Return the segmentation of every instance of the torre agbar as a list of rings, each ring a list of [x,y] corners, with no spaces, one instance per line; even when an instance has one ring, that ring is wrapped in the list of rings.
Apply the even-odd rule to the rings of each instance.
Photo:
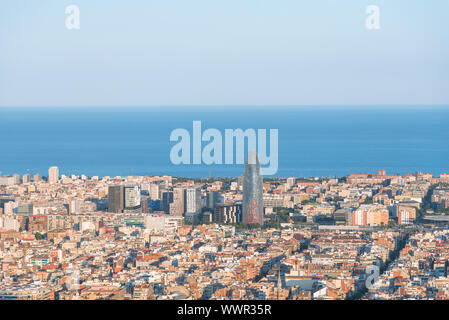
[[[256,151],[249,151],[246,163],[245,162],[243,181],[243,221],[246,224],[258,223],[261,227],[263,224],[263,179],[262,177],[259,159]]]

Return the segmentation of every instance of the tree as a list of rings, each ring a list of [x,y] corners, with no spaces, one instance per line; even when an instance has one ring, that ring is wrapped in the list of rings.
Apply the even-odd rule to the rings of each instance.
[[[36,240],[43,240],[44,238],[42,234],[38,232],[37,231],[34,235]]]
[[[252,224],[248,224],[247,227],[249,230],[254,229],[258,229],[260,228],[260,224],[258,223],[250,223]]]
[[[314,201],[316,200],[311,199],[307,200],[301,201],[301,205],[313,204],[317,203]]]

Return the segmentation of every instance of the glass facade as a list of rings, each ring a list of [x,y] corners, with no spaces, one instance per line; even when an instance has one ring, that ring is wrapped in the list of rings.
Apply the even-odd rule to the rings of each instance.
[[[263,226],[263,178],[261,172],[260,163],[256,152],[251,150],[248,154],[247,160],[245,164],[243,180],[243,222],[246,224],[250,224],[257,223]]]

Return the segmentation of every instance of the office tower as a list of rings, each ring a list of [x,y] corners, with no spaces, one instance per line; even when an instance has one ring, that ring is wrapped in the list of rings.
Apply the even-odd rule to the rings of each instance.
[[[142,196],[141,199],[141,203],[140,205],[142,214],[143,213],[149,213],[150,211],[149,204],[151,200],[150,199],[148,196]]]
[[[207,208],[212,210],[212,212],[215,208],[220,199],[220,194],[218,191],[214,191],[212,192],[208,192],[207,195],[206,206]]]
[[[185,211],[186,201],[186,190],[183,188],[175,188],[173,192],[173,203],[170,204],[170,215],[177,216],[181,216],[183,215]]]
[[[198,212],[186,212],[184,216],[185,221],[190,222],[188,223],[196,224],[200,222],[201,221],[200,217],[200,213]]]
[[[108,191],[108,211],[110,212],[119,213],[123,211],[124,207],[124,186],[119,185],[117,186],[109,186]]]
[[[160,189],[158,184],[150,184],[149,187],[149,193],[151,200],[160,200]]]
[[[23,174],[22,182],[25,183],[30,183],[31,181],[31,175],[29,174],[25,174],[24,176]]]
[[[56,184],[59,179],[59,171],[58,167],[54,166],[52,167],[50,167],[48,171],[48,183],[51,184]]]
[[[170,212],[170,204],[173,202],[174,198],[173,192],[163,192],[162,195],[162,210],[167,214],[171,213]]]
[[[21,180],[20,175],[16,174],[15,174],[11,177],[13,177],[14,185],[17,185],[21,183]]]
[[[214,216],[212,212],[208,211],[204,211],[206,212],[203,212],[202,217],[202,222],[205,223],[209,223],[213,222],[213,216]]]
[[[231,223],[238,223],[242,222],[242,205],[240,204],[217,204],[214,211],[214,216],[213,218],[214,222]]]
[[[246,224],[258,223],[261,227],[263,224],[263,180],[261,172],[260,163],[256,151],[249,151],[247,159],[244,169],[243,188],[243,222]]]
[[[125,196],[125,209],[130,210],[136,209],[140,206],[141,198],[140,188],[137,186],[125,186],[124,190]]]
[[[201,190],[196,188],[190,188],[186,189],[186,213],[196,213],[200,211],[201,207]]]
[[[151,213],[153,213],[157,211],[163,211],[162,204],[162,200],[149,200],[148,205],[150,214]]]
[[[289,188],[291,188],[295,185],[296,181],[296,178],[294,177],[290,177],[288,178],[287,179],[287,184]]]
[[[41,175],[39,174],[35,174],[33,178],[33,180],[36,184],[36,182],[40,182],[42,179]]]

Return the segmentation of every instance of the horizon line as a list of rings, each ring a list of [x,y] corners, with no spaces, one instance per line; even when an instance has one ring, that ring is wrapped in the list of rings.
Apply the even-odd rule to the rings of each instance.
[[[406,107],[410,108],[431,107],[449,107],[449,103],[447,104],[278,104],[280,105],[272,104],[259,105],[255,104],[241,104],[243,105],[235,104],[209,105],[203,104],[193,105],[189,104],[183,105],[59,105],[52,105],[48,106],[42,105],[22,105],[12,106],[0,105],[0,108],[8,109],[19,108],[86,108],[212,108],[242,108],[240,107],[249,108],[297,108],[320,107],[343,107],[348,108],[361,107],[365,108],[378,107],[397,107],[401,108]]]

